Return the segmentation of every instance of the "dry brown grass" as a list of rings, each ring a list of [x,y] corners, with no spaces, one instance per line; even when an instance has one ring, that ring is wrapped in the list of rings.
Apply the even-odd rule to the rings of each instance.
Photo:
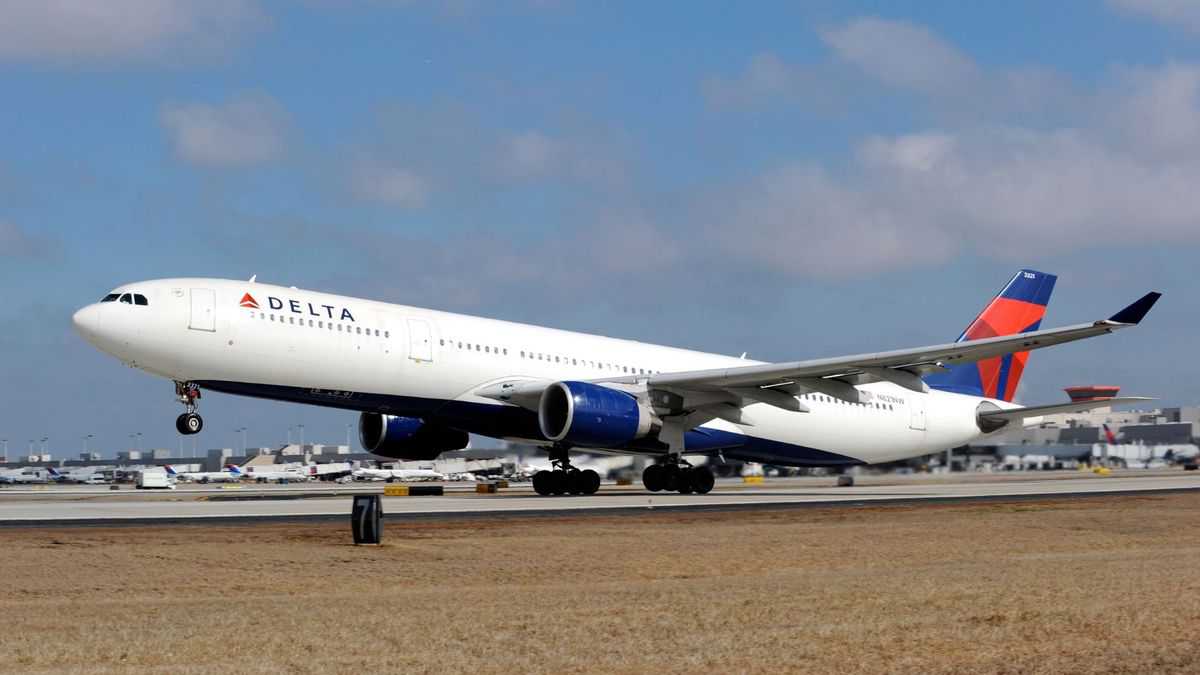
[[[1057,502],[597,517],[386,524],[384,547],[353,547],[345,524],[0,530],[3,591],[0,596],[0,669],[24,672],[464,672],[690,672],[1125,673],[1200,672],[1200,494]]]

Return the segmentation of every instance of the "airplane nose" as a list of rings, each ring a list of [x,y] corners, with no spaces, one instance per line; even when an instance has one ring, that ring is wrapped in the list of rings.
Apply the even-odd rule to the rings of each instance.
[[[100,328],[99,307],[94,304],[83,307],[73,315],[72,320],[76,331],[84,338],[90,340],[96,336]]]

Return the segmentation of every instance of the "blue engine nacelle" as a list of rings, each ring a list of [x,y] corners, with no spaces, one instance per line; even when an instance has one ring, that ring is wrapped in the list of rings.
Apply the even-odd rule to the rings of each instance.
[[[368,452],[387,458],[410,461],[427,461],[436,459],[442,452],[466,448],[470,439],[466,432],[428,424],[424,420],[417,418],[393,416],[376,413],[361,413],[359,424],[359,434],[362,445]]]
[[[634,440],[656,434],[661,428],[661,422],[652,411],[632,394],[608,387],[577,381],[565,381],[552,384],[543,391],[539,407],[539,425],[544,436],[550,440],[582,447],[611,448],[619,447]]]

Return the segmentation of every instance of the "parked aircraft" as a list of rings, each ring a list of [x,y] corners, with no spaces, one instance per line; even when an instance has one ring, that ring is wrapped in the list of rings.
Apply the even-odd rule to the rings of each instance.
[[[715,456],[775,465],[836,467],[896,461],[963,445],[1010,426],[1034,423],[1043,415],[1146,400],[1127,398],[1027,407],[1012,403],[1030,351],[1106,334],[1139,324],[1161,295],[1151,292],[1108,318],[1061,328],[1039,328],[1057,277],[1033,270],[1020,270],[953,343],[804,361],[769,363],[271,285],[216,279],[169,279],[125,284],[74,314],[73,323],[85,340],[130,365],[175,382],[175,393],[185,410],[175,422],[182,434],[197,434],[204,424],[197,411],[201,389],[358,411],[362,445],[374,455],[422,462],[467,445],[469,433],[544,445],[556,470],[536,473],[533,486],[539,494],[593,494],[599,487],[598,473],[573,467],[570,450],[640,454],[656,459],[643,472],[643,484],[650,491],[709,492],[715,477],[707,466],[691,467],[687,455]]]
[[[371,480],[392,482],[397,481],[418,481],[445,480],[446,476],[439,472],[427,469],[390,469],[361,467],[354,470],[352,474],[356,480]]]
[[[177,472],[172,465],[165,465],[164,469],[170,480],[180,480],[186,482],[210,483],[217,482],[237,482],[245,475],[238,466],[228,463],[222,471],[212,472]]]
[[[56,482],[65,483],[94,484],[102,484],[107,482],[104,476],[93,467],[80,467],[64,473],[53,467],[48,467],[47,471],[51,480]]]
[[[272,482],[297,482],[308,481],[310,477],[308,472],[299,467],[286,467],[282,468],[266,467],[250,467],[243,475],[248,479],[261,483]]]
[[[0,484],[8,484],[12,485],[19,484],[43,484],[49,482],[47,476],[38,472],[31,473],[27,472],[28,467],[24,467],[20,469],[12,470],[0,474]]]

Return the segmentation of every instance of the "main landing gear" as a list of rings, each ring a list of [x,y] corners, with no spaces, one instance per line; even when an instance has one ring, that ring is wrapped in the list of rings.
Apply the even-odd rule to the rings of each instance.
[[[183,435],[193,435],[199,433],[203,427],[203,421],[200,415],[196,413],[197,401],[202,396],[199,387],[192,383],[175,382],[176,395],[181,403],[185,405],[186,412],[178,417],[176,421],[176,427],[178,432]]]
[[[667,491],[677,491],[682,494],[706,494],[712,490],[715,484],[715,477],[712,471],[706,466],[694,467],[679,457],[666,463],[648,465],[643,472],[643,484],[650,492]]]
[[[543,496],[568,494],[577,495],[592,495],[598,491],[600,484],[599,474],[593,470],[579,470],[571,466],[566,448],[555,448],[550,449],[551,464],[556,468],[552,471],[542,470],[535,473],[533,477],[533,487],[536,493]]]

